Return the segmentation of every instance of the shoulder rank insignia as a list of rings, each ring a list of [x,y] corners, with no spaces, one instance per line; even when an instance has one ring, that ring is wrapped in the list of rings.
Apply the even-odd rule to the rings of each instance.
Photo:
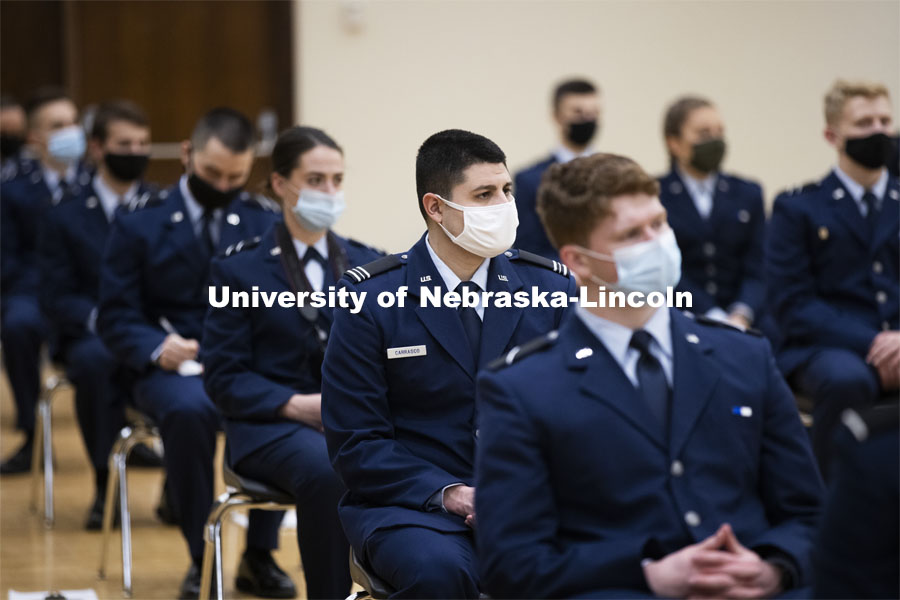
[[[519,260],[551,270],[567,278],[569,274],[568,266],[558,261],[546,258],[542,256],[523,250],[512,249],[505,252],[504,255],[512,261]]]
[[[555,330],[513,348],[504,355],[490,362],[486,367],[490,370],[498,370],[507,366],[511,365],[525,357],[540,351],[552,345],[559,338],[559,330]]]
[[[403,264],[405,255],[400,256],[393,254],[376,260],[365,265],[352,268],[345,271],[344,276],[357,284],[380,274],[391,270]]]
[[[136,196],[127,204],[127,209],[130,213],[148,206],[152,206],[161,202],[164,197],[161,193],[157,194],[146,192]]]
[[[745,333],[758,337],[763,337],[762,332],[754,328],[743,328],[721,320],[711,318],[704,315],[698,315],[684,311],[684,314],[690,318],[701,324],[716,327],[722,328],[738,332]]]
[[[253,248],[259,245],[262,236],[256,236],[256,237],[243,240],[226,248],[223,255],[227,257],[241,252],[241,251]]]
[[[264,195],[260,194],[252,194],[244,192],[241,196],[241,200],[257,204],[264,210],[271,212],[281,213],[281,207],[279,203]]]

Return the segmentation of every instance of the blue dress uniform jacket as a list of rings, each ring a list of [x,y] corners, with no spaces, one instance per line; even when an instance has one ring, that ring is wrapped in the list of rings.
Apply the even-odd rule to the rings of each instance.
[[[864,220],[851,196],[833,172],[821,181],[780,195],[776,198],[770,223],[767,264],[770,303],[784,339],[777,353],[779,365],[787,376],[823,348],[843,348],[865,358],[873,338],[882,330],[897,330],[900,325],[900,246],[898,239],[900,223],[900,184],[895,176],[890,177],[874,236],[868,236]]]
[[[53,207],[47,214],[40,244],[40,270],[42,282],[41,298],[44,311],[52,323],[63,344],[68,340],[80,338],[89,334],[88,325],[91,314],[97,307],[99,295],[100,269],[105,245],[112,226],[93,187],[90,183],[67,194],[60,203]],[[147,198],[156,191],[142,182],[137,191],[136,199]]]
[[[22,168],[15,177],[3,182],[0,188],[2,215],[0,222],[2,226],[2,250],[0,264],[2,271],[2,290],[4,296],[24,294],[37,296],[40,288],[38,242],[45,213],[54,205],[60,202],[62,193],[54,194],[45,182],[39,161],[30,160],[22,163]],[[69,192],[76,193],[90,184],[92,174],[80,164]]]
[[[551,165],[557,162],[555,155],[543,160],[517,173],[514,179],[514,190],[519,218],[515,247],[555,260],[559,260],[558,251],[554,248],[547,235],[536,211],[537,192],[544,173]]]
[[[101,281],[98,329],[108,347],[128,366],[140,371],[150,365],[152,354],[167,335],[158,320],[164,316],[182,337],[200,340],[208,302],[208,281],[211,258],[204,256],[177,185],[127,210],[119,210],[106,247]],[[265,230],[280,216],[262,200],[244,192],[224,210],[218,243],[220,251]]]
[[[765,215],[761,187],[756,183],[723,173],[717,175],[712,211],[707,220],[701,217],[690,194],[678,173],[673,170],[660,179],[660,199],[667,211],[669,223],[675,233],[682,256],[682,278],[677,289],[691,292],[694,312],[704,313],[716,306],[727,311],[736,303],[744,304],[751,309],[757,318],[762,314],[765,303],[764,258]]]
[[[294,393],[312,394],[321,392],[321,352],[315,329],[300,313],[297,307],[283,307],[276,304],[270,308],[209,307],[202,345],[204,350],[205,388],[226,418],[226,429],[232,466],[262,446],[292,434],[305,425],[279,417],[278,411]],[[255,289],[265,293],[282,293],[291,289],[281,259],[281,249],[277,242],[274,228],[270,228],[251,246],[213,260],[211,283],[220,292],[227,286],[231,292]],[[365,264],[380,257],[380,253],[356,241],[338,237],[338,242],[345,249],[348,267]],[[332,310],[328,307],[318,310],[318,324],[325,332],[330,329],[333,318]],[[329,268],[325,268],[324,290],[337,284]]]
[[[522,349],[514,365],[495,372],[483,371],[478,380],[479,439],[477,465],[477,540],[483,590],[492,597],[550,598],[579,597],[611,590],[649,592],[641,566],[642,558],[658,558],[712,535],[722,523],[729,522],[741,543],[765,556],[775,550],[787,558],[802,583],[808,582],[811,539],[819,513],[822,485],[790,391],[777,370],[767,341],[723,325],[701,323],[671,309],[671,326],[674,364],[668,445],[652,424],[653,415],[613,357],[580,319],[573,315],[559,331]]]
[[[469,531],[462,517],[438,511],[426,512],[429,499],[447,485],[459,482],[474,485],[474,456],[477,433],[475,425],[475,377],[479,368],[514,346],[559,325],[567,308],[511,308],[485,307],[478,366],[475,362],[456,308],[419,305],[420,286],[444,288],[443,281],[429,255],[424,236],[407,252],[380,260],[393,262],[394,267],[361,282],[359,276],[348,276],[342,281],[347,290],[369,292],[363,311],[355,315],[344,309],[337,310],[323,367],[323,418],[331,461],[349,491],[341,501],[340,516],[350,542],[362,557],[365,541],[377,530],[408,525],[449,533]],[[556,271],[523,258],[517,250],[510,250],[490,260],[487,291],[530,291],[533,285],[546,292],[565,291],[570,298],[575,295],[574,281],[564,267]],[[378,292],[395,292],[402,286],[409,286],[405,308],[381,308],[375,300]],[[410,357],[388,359],[388,349],[425,346]]]

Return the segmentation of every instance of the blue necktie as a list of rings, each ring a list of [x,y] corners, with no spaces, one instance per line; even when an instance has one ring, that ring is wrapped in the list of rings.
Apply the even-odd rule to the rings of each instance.
[[[482,324],[482,322],[475,307],[465,307],[462,305],[457,309],[465,331],[476,366],[478,364]],[[481,289],[478,285],[471,281],[462,281],[457,287],[455,291],[464,297],[466,289],[480,294]]]
[[[215,249],[215,244],[212,229],[212,225],[215,218],[213,211],[206,210],[202,216],[201,240],[209,256],[213,256]]]
[[[867,213],[866,220],[869,236],[874,235],[877,225],[877,197],[870,191],[866,191],[863,196],[862,199],[867,208]]]
[[[668,427],[669,386],[661,364],[650,351],[650,346],[653,338],[646,330],[636,330],[633,335],[629,345],[640,352],[640,357],[637,364],[637,376],[639,384],[639,392],[647,406],[657,419],[665,440]]]

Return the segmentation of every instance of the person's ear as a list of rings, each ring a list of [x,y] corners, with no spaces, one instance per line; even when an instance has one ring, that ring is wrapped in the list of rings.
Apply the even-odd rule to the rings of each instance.
[[[560,259],[569,269],[579,284],[584,285],[590,281],[591,272],[589,260],[579,249],[575,244],[566,244],[559,248]]]
[[[190,156],[192,148],[190,140],[183,140],[180,145],[180,159],[183,166],[187,171],[190,164]]]
[[[830,125],[826,125],[824,130],[823,135],[826,141],[831,145],[837,148],[838,147],[839,139],[838,135],[834,128]]]
[[[88,141],[88,153],[94,164],[98,164],[102,162],[104,151],[101,142],[96,138],[91,137]]]
[[[421,202],[427,216],[437,224],[441,224],[443,219],[442,209],[443,211],[443,204],[438,196],[432,193],[427,193],[422,196]]]

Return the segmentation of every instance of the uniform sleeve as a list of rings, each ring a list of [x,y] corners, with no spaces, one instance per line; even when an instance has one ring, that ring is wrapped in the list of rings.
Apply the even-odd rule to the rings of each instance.
[[[556,540],[561,525],[546,457],[547,450],[539,422],[524,410],[521,402],[496,373],[483,373],[478,380],[479,438],[476,461],[476,512],[478,520],[477,544],[481,580],[484,590],[493,598],[555,598],[570,597],[605,588],[631,588],[644,581],[641,563],[644,547],[649,541],[633,535],[607,541],[575,542],[562,546]]]
[[[27,219],[20,190],[13,182],[0,187],[0,270],[2,270],[2,284],[4,295],[15,294],[36,294],[39,288],[38,273],[35,254],[23,238]]]
[[[120,213],[114,221],[105,249],[100,274],[100,294],[97,328],[102,340],[112,352],[130,367],[141,370],[151,362],[151,355],[166,337],[164,331],[155,323],[148,320],[143,298],[143,284],[142,280],[146,249],[144,240],[135,229],[131,214]]]
[[[765,365],[768,381],[765,403],[765,417],[761,450],[759,490],[761,498],[767,509],[768,520],[772,527],[754,539],[744,541],[747,547],[775,547],[790,557],[798,569],[800,580],[797,585],[811,584],[810,554],[822,504],[823,486],[809,443],[809,439],[798,416],[793,395],[776,367],[768,342],[760,340],[765,347]]]
[[[765,301],[765,263],[764,258],[766,226],[762,189],[757,185],[753,184],[753,195],[750,226],[752,227],[750,244],[742,259],[742,279],[735,304],[743,304],[750,308],[755,316],[760,314]]]
[[[250,311],[263,309],[236,308],[229,305],[219,308],[209,307],[205,321],[202,339],[205,389],[213,401],[227,417],[240,420],[267,421],[281,420],[278,411],[297,391],[274,382],[253,370],[253,345],[252,316]],[[231,273],[227,260],[215,259],[212,264],[210,285],[220,289],[226,285],[232,291],[245,288]]]
[[[812,272],[805,218],[796,206],[791,206],[785,197],[780,197],[775,201],[768,237],[767,268],[770,301],[776,319],[785,337],[790,341],[806,345],[816,345],[846,348],[864,357],[878,331],[860,320],[846,316],[829,305],[816,295],[814,276]]]
[[[362,311],[354,315],[347,309],[337,309],[323,365],[322,414],[328,449],[333,466],[350,492],[374,504],[405,507],[416,510],[424,510],[429,499],[436,491],[460,480],[435,465],[411,453],[395,439],[389,400],[388,382],[384,366],[385,348],[384,337],[371,311],[375,299],[367,297]],[[341,285],[351,292],[356,291],[353,285],[343,281]]]
[[[528,176],[528,171],[517,173],[514,180],[514,192],[518,208],[519,223],[514,247],[530,251],[536,251],[534,231],[542,231],[542,226],[536,211],[536,189]]]
[[[64,223],[58,207],[54,207],[48,213],[39,244],[40,254],[40,269],[42,280],[41,298],[43,309],[63,335],[75,337],[83,335],[87,328],[89,317],[96,305],[95,296],[86,294],[78,284],[79,279],[73,262],[75,258],[67,247]]]

